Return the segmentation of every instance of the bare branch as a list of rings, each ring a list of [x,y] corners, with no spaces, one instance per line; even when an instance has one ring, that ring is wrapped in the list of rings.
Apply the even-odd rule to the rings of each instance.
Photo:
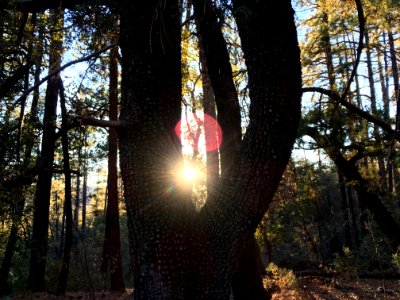
[[[24,91],[23,92],[22,94],[13,104],[14,107],[26,96],[31,92],[36,89],[42,84],[52,77],[56,75],[65,69],[73,65],[81,62],[86,61],[104,52],[117,45],[118,44],[114,43],[109,45],[105,46],[99,50],[94,52],[91,54],[76,60],[72,61],[69,62],[57,69],[51,72],[46,76],[39,81],[38,83]]]
[[[97,119],[93,117],[85,115],[81,115],[83,116],[79,116],[77,119],[81,121],[81,125],[89,125],[106,128],[108,127],[115,128],[121,127],[121,122],[113,120],[103,120]]]
[[[346,97],[350,89],[351,84],[356,74],[360,60],[362,52],[363,46],[364,48],[363,42],[365,27],[365,19],[362,5],[360,0],[355,0],[356,5],[357,9],[359,24],[360,31],[359,34],[359,42],[358,44],[356,60],[350,77],[342,94],[339,102],[342,103]]]

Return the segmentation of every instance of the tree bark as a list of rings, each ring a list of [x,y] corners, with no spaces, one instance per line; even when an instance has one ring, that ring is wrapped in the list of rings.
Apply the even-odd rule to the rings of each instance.
[[[237,92],[233,81],[232,70],[230,62],[229,55],[225,40],[223,36],[221,26],[217,19],[212,2],[208,0],[193,0],[194,12],[199,35],[201,37],[203,49],[209,77],[213,90],[218,113],[217,120],[221,127],[222,131],[222,142],[220,148],[221,170],[222,177],[232,167],[241,142],[241,120],[240,109]]]
[[[15,248],[18,238],[18,231],[23,213],[24,209],[25,201],[24,196],[22,193],[22,189],[19,187],[15,192],[15,197],[16,203],[15,208],[12,213],[13,214],[12,223],[7,244],[2,263],[0,270],[0,296],[8,293],[12,290],[8,284],[8,278],[11,268],[12,264],[12,260]]]
[[[212,87],[208,69],[207,67],[205,54],[204,51],[204,42],[201,35],[198,35],[199,45],[199,59],[201,66],[201,73],[203,92],[203,105],[204,113],[216,119],[216,111],[215,96]],[[220,163],[219,156],[219,149],[215,149],[217,150],[207,152],[206,164],[207,168],[207,194],[209,199],[212,198],[215,192],[215,188],[219,181],[219,167]],[[209,132],[205,131],[206,145],[209,138],[210,140]]]
[[[85,131],[84,136],[84,146],[85,148],[83,158],[83,175],[82,196],[82,203],[81,220],[82,218],[81,225],[81,232],[84,239],[86,236],[86,210],[88,197],[87,193],[88,189],[87,183],[88,171],[87,167],[88,161],[87,140],[87,134]]]
[[[198,29],[200,56],[204,61],[203,68],[203,74],[206,70],[209,78],[202,74],[206,84],[210,82],[215,92],[215,101],[217,108],[217,118],[222,130],[222,143],[220,148],[221,170],[222,176],[227,176],[233,165],[241,143],[241,120],[240,109],[237,92],[233,81],[232,70],[228,51],[220,23],[218,21],[212,2],[205,0],[193,0],[196,24]],[[261,259],[259,250],[253,234],[249,232],[249,235],[243,238],[244,245],[248,245],[249,248],[243,251],[241,260],[231,282],[236,287],[232,289],[234,299],[241,299],[246,294],[253,299],[265,299],[266,297],[261,278],[262,268],[258,263]],[[218,176],[211,172],[219,169],[217,164],[213,170],[211,164],[219,161],[215,159],[218,153],[211,153],[211,157],[207,158],[210,175],[214,177],[214,182],[208,182],[209,194],[207,201],[215,201],[213,197],[218,184]]]
[[[11,268],[14,251],[18,238],[18,228],[22,218],[25,204],[25,200],[23,195],[19,195],[17,198],[16,204],[17,203],[15,211],[13,213],[13,221],[9,236],[0,271],[0,295],[4,292],[8,291],[7,280],[8,282],[8,276]],[[35,91],[32,101],[29,120],[28,119],[24,128],[24,134],[27,137],[26,142],[23,166],[21,169],[25,172],[30,168],[32,152],[35,140],[34,135],[34,130],[36,126],[36,122],[38,110],[37,108],[38,104],[38,91]],[[36,173],[34,172],[26,172],[33,174],[22,175],[25,179],[20,181],[16,184],[17,190],[16,194],[19,194],[22,185],[26,184],[28,185],[32,183],[32,180]],[[36,82],[39,80],[41,67],[42,51],[41,47],[38,47],[38,57],[36,64],[35,74],[34,77]],[[43,33],[40,26],[39,31],[39,37],[41,37]],[[12,186],[9,183],[4,185]]]
[[[131,249],[134,260],[134,281],[135,299],[196,299],[193,279],[196,274],[190,265],[195,263],[190,258],[193,254],[192,246],[187,240],[190,231],[195,210],[190,200],[189,191],[185,190],[175,178],[174,173],[181,160],[181,153],[179,141],[173,130],[180,119],[181,91],[180,9],[178,0],[157,1],[153,0],[126,5],[120,17],[120,44],[122,55],[122,66],[121,107],[120,120],[127,124],[119,133],[120,162],[128,219]]]
[[[108,147],[109,145],[108,160],[107,200],[106,220],[105,235],[103,248],[102,267],[102,271],[105,275],[109,267],[111,284],[110,290],[115,291],[120,291],[125,289],[123,278],[121,255],[120,228],[119,223],[119,210],[118,206],[119,202],[118,187],[117,156],[118,149],[117,132],[115,128],[109,128]],[[118,116],[118,48],[116,45],[111,51],[110,55],[109,92],[109,120],[117,120]]]
[[[64,170],[65,182],[65,197],[64,201],[65,221],[66,219],[65,228],[65,240],[64,249],[60,249],[61,251],[63,250],[63,258],[62,267],[60,272],[58,285],[57,288],[57,295],[64,295],[67,287],[68,277],[70,266],[71,252],[73,240],[73,227],[72,204],[72,196],[71,194],[72,190],[71,175],[69,151],[69,145],[67,131],[63,130],[62,138],[63,166]],[[67,126],[68,118],[63,84],[60,78],[59,83],[60,97],[62,117],[62,129],[63,129]]]
[[[58,84],[59,76],[54,76],[48,82],[45,100],[45,107],[43,123],[44,125],[43,130],[41,154],[38,163],[38,179],[35,193],[33,222],[30,267],[29,266],[28,288],[33,291],[43,291],[45,287],[45,272],[48,242],[48,231],[49,211],[50,195],[55,146],[56,110],[58,99]],[[59,67],[61,63],[62,41],[61,31],[54,31],[51,42],[50,65],[49,70],[51,71]],[[62,28],[63,13],[59,10],[52,13],[52,17],[59,28]]]
[[[173,170],[181,158],[180,146],[173,130],[180,118],[181,77],[180,52],[180,24],[179,1],[167,0],[161,4],[157,1],[149,1],[126,5],[121,15],[120,43],[122,55],[122,102],[120,119],[126,126],[119,129],[121,166],[128,217],[128,225],[135,258],[134,281],[135,299],[229,299],[233,271],[240,262],[238,256],[247,246],[241,244],[242,238],[253,233],[270,203],[286,166],[296,136],[300,113],[301,78],[300,67],[300,56],[290,1],[268,3],[257,1],[234,1],[235,7],[246,6],[245,11],[251,11],[252,17],[248,19],[238,11],[237,17],[248,69],[251,102],[249,127],[234,165],[225,177],[217,196],[221,200],[207,202],[197,216],[187,191],[174,179]],[[275,14],[279,16],[277,24],[274,18]]]

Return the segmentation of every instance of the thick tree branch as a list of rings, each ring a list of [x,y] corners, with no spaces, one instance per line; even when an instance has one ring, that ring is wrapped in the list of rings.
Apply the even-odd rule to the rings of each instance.
[[[56,134],[56,139],[58,140],[62,135],[65,129],[65,131],[67,131],[74,128],[80,127],[84,125],[88,125],[105,128],[120,128],[124,126],[120,121],[108,120],[103,120],[97,119],[93,117],[85,115],[81,115],[83,116],[78,116],[71,119],[69,123],[62,129],[59,129]]]
[[[36,89],[42,84],[52,77],[56,75],[65,69],[73,65],[81,62],[86,61],[104,52],[117,45],[118,44],[114,43],[109,45],[105,46],[99,50],[94,52],[91,54],[76,60],[72,61],[69,62],[57,69],[49,73],[48,75],[41,79],[38,83],[24,91],[23,92],[21,96],[15,101],[13,105],[15,106],[17,104],[26,96],[31,92]]]
[[[341,104],[345,107],[351,112],[372,123],[378,126],[390,135],[395,135],[396,139],[400,140],[400,133],[395,131],[389,124],[380,119],[361,109],[346,100],[340,96],[338,92],[318,87],[308,87],[302,89],[302,93],[309,92],[317,92],[325,95],[329,97],[334,101]]]
[[[386,237],[390,245],[396,250],[400,243],[400,237],[398,233],[400,230],[400,226],[393,217],[380,198],[377,190],[372,189],[368,181],[364,179],[358,170],[355,162],[362,156],[362,152],[359,152],[354,156],[348,160],[341,154],[338,148],[329,146],[336,137],[332,135],[328,136],[323,135],[318,132],[317,128],[307,126],[302,129],[304,133],[310,136],[316,142],[319,147],[324,149],[327,154],[335,164],[337,168],[349,181],[353,181],[355,183],[354,187],[358,194],[361,204],[371,211],[374,216],[374,219]]]
[[[81,125],[89,125],[106,128],[108,127],[115,128],[121,127],[121,122],[114,120],[103,120],[97,119],[93,117],[85,115],[83,115],[76,118],[81,121],[80,122]]]

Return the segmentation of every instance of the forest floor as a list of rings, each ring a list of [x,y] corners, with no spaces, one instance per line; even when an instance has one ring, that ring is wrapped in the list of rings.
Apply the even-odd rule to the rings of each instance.
[[[390,280],[366,279],[346,281],[339,281],[321,277],[307,276],[309,277],[298,277],[296,286],[289,288],[284,288],[274,293],[272,297],[273,300],[343,300],[351,299],[364,300],[372,299],[393,300],[400,300],[400,280]],[[68,293],[63,297],[57,297],[54,295],[44,293],[36,294],[19,294],[3,299],[15,299],[19,300],[30,299],[55,299],[59,300],[70,299],[100,299],[105,300],[120,299],[129,299],[132,293],[132,289],[128,289],[125,293],[120,293],[98,292],[91,294],[80,292]]]
[[[364,300],[372,299],[399,300],[400,298],[400,280],[393,280],[365,279],[341,281],[334,280],[330,278],[316,277],[308,276],[310,277],[305,277],[297,278],[297,286],[290,288],[284,288],[274,293],[272,297],[273,300],[345,300],[349,299]]]

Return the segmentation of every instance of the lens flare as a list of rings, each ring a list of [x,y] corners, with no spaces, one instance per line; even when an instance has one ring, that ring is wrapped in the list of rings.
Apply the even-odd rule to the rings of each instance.
[[[197,152],[198,143],[195,142],[198,137],[197,133],[199,133],[203,136],[201,140],[205,141],[205,151],[213,151],[218,150],[220,146],[222,141],[222,130],[220,126],[216,120],[212,117],[205,113],[202,119],[194,113],[195,114],[188,114],[184,120],[180,120],[177,124],[174,129],[176,136],[180,139],[183,146],[191,145]]]
[[[183,180],[188,181],[192,181],[196,180],[197,176],[197,170],[195,168],[188,166],[187,166],[183,168],[182,173],[181,175]]]

